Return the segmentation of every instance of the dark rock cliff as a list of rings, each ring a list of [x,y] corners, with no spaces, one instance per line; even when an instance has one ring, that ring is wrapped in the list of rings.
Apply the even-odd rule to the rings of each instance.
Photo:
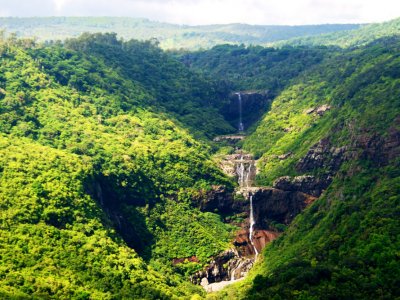
[[[242,119],[245,130],[258,120],[259,120],[261,116],[269,110],[271,103],[272,99],[267,91],[260,92],[254,91],[241,91],[242,103]],[[222,108],[221,111],[227,121],[232,124],[235,128],[238,128],[239,116],[239,105],[238,94],[232,93],[229,98],[229,103]]]
[[[199,271],[190,277],[191,282],[197,284],[207,285],[211,283],[233,280],[244,277],[253,265],[254,260],[252,258],[248,258],[240,257],[237,251],[233,249],[229,249],[214,258],[207,267],[203,270]]]
[[[214,212],[225,214],[240,213],[248,211],[248,202],[242,201],[234,200],[233,191],[227,189],[223,186],[215,185],[212,189],[206,192],[202,193],[197,197],[192,198],[192,205],[199,208],[201,211]]]
[[[263,229],[265,230],[270,228],[270,223],[273,222],[288,225],[294,218],[298,214],[309,204],[317,198],[302,192],[292,191],[287,191],[271,188],[260,188],[255,192],[253,194],[253,204],[255,224],[255,229]]]
[[[332,176],[328,175],[324,175],[319,177],[317,177],[310,175],[304,175],[295,177],[285,176],[281,177],[276,180],[273,185],[274,188],[286,191],[297,192],[301,192],[317,197],[319,197],[325,189],[329,186],[332,181]]]

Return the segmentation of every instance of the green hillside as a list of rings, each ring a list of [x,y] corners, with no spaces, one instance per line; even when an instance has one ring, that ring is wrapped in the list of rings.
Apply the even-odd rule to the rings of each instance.
[[[399,243],[400,147],[400,59],[399,55],[400,41],[397,37],[375,41],[367,46],[334,54],[304,72],[276,97],[270,109],[256,129],[244,142],[243,148],[258,155],[258,185],[270,185],[280,176],[296,176],[309,175],[322,179],[331,176],[333,181],[324,194],[296,218],[284,235],[264,250],[264,257],[245,282],[220,294],[216,298],[253,299],[397,299],[400,295],[396,288],[399,284]],[[322,113],[316,113],[320,107],[329,107]],[[278,156],[289,153],[284,160]]]
[[[306,45],[287,45],[277,48],[223,44],[207,50],[168,52],[161,50],[157,41],[120,40],[115,33],[88,33],[60,42],[37,43],[30,39],[18,39],[15,35],[2,36],[0,43],[0,298],[11,299],[400,299],[400,221],[400,37],[392,36],[397,21],[380,25],[369,25],[357,30],[381,39],[354,40],[353,47]],[[308,206],[289,224],[273,223],[282,235],[263,250],[246,278],[217,293],[206,293],[203,287],[190,283],[189,276],[202,269],[219,254],[231,247],[238,224],[248,218],[245,199],[233,190],[238,185],[218,167],[218,157],[236,152],[250,153],[257,160],[256,184],[308,195]],[[258,117],[244,133],[246,137],[237,144],[212,142],[215,136],[238,133],[226,117],[226,107],[230,105],[238,110],[238,92],[262,91],[269,102],[253,113]],[[1,19],[38,30],[43,23],[65,29],[65,37],[78,34],[78,28],[91,27],[93,31],[101,31],[111,19],[87,18]],[[129,31],[131,22],[137,22],[139,26],[156,26],[149,21],[117,18],[112,31],[120,26]],[[206,205],[213,201],[226,208],[223,216],[217,208],[200,210],[199,202]],[[322,185],[322,193],[314,196],[309,193],[309,183]],[[266,28],[233,25],[257,35]],[[282,187],[276,185],[281,179],[294,181]],[[190,46],[193,40],[184,36],[178,38]],[[208,30],[222,30],[223,25],[204,27]],[[279,31],[276,36],[283,39],[291,37]],[[285,197],[277,206],[284,206],[289,200]],[[169,25],[159,24],[162,29],[169,32]],[[222,192],[213,198],[215,190]]]
[[[267,90],[271,97],[275,97],[281,91],[290,83],[291,79],[295,78],[301,73],[312,66],[321,62],[324,57],[337,49],[331,49],[323,46],[319,47],[295,47],[287,46],[279,49],[275,48],[268,48],[260,46],[230,45],[217,45],[209,50],[204,50],[186,53],[178,53],[179,59],[189,67],[210,77],[223,79],[232,90]]]
[[[160,46],[165,49],[190,49],[209,48],[216,45],[225,43],[236,44],[263,44],[298,37],[339,31],[356,29],[360,25],[344,24],[297,26],[273,26],[237,24],[194,26],[170,24],[152,21],[145,19],[106,17],[50,17],[46,18],[0,18],[0,27],[10,32],[14,32],[20,37],[29,37],[36,36],[40,41],[62,39],[77,37],[85,32],[94,33],[103,32],[101,33],[114,32],[124,39],[131,39],[148,40],[154,38],[160,41]]]
[[[346,47],[365,45],[379,38],[400,35],[400,18],[395,19],[387,22],[365,25],[355,30],[346,30],[339,32],[334,32],[312,37],[312,36],[296,38],[291,39],[287,41],[274,43],[276,46],[284,44],[285,45],[299,46],[300,45],[322,45]]]
[[[158,101],[168,99],[156,99],[158,93],[145,90],[145,84],[123,76],[125,71],[107,66],[102,56],[88,55],[56,45],[44,48],[34,46],[28,41],[3,40],[1,44],[1,95],[0,99],[1,161],[0,193],[1,205],[1,264],[0,294],[7,298],[13,295],[17,297],[95,299],[136,298],[169,298],[202,291],[183,282],[184,269],[175,270],[176,275],[172,275],[172,258],[196,255],[200,262],[189,268],[198,268],[212,256],[225,249],[230,238],[230,227],[222,223],[218,215],[201,212],[189,206],[188,195],[199,190],[208,190],[212,184],[232,185],[212,163],[207,146],[196,141],[190,134]],[[148,43],[130,42],[131,46],[159,62],[155,67],[162,68],[172,61],[159,56],[161,51]],[[178,68],[168,75],[169,85],[174,80],[183,81],[190,72]],[[109,47],[106,36],[92,36],[99,46]],[[178,234],[183,226],[187,233],[184,237]],[[156,253],[163,249],[169,250],[161,256]],[[188,84],[201,84],[201,78]],[[180,247],[176,247],[177,237]]]

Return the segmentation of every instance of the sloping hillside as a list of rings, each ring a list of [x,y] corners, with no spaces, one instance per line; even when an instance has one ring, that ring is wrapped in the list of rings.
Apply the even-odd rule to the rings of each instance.
[[[41,40],[52,40],[63,39],[80,36],[83,32],[96,33],[105,33],[114,32],[126,39],[133,39],[148,40],[154,38],[160,41],[161,48],[168,49],[190,49],[209,48],[216,45],[225,43],[236,44],[261,44],[289,39],[294,37],[318,35],[324,33],[356,29],[360,25],[352,24],[338,24],[303,26],[273,26],[238,24],[196,26],[180,25],[157,22],[144,19],[107,17],[51,17],[47,18],[0,18],[0,28],[16,33],[19,37],[30,37],[35,36]]]
[[[281,42],[278,42],[274,45],[290,45],[294,46],[307,45],[322,45],[333,46],[348,47],[365,45],[377,39],[385,37],[395,36],[400,34],[400,19],[398,18],[393,20],[381,23],[364,25],[355,30],[344,31],[324,34],[312,37],[312,36],[296,38]]]
[[[339,53],[308,70],[299,77],[277,97],[257,128],[244,142],[244,148],[260,157],[258,163],[259,170],[258,185],[273,185],[277,188],[308,193],[319,184],[325,185],[323,194],[295,219],[283,235],[264,250],[262,259],[245,282],[218,295],[219,298],[262,299],[393,299],[400,296],[397,288],[400,276],[398,251],[400,244],[399,218],[400,172],[400,79],[399,38],[389,38],[375,41],[364,47]]]
[[[210,189],[212,184],[232,185],[211,161],[208,147],[194,139],[186,129],[162,105],[157,93],[148,92],[143,81],[153,79],[146,77],[131,79],[117,68],[108,67],[101,57],[87,55],[55,45],[47,48],[36,47],[27,40],[3,40],[1,44],[0,88],[1,172],[0,182],[1,216],[1,295],[6,298],[12,297],[103,299],[128,298],[171,298],[203,291],[184,282],[185,265],[172,271],[172,258],[196,256],[199,261],[186,267],[196,270],[211,257],[227,247],[231,228],[222,223],[218,215],[201,212],[189,206],[191,193]],[[146,43],[135,43],[136,49],[142,49],[142,53],[156,48]],[[155,50],[154,59],[167,65],[170,61],[159,56],[159,50]],[[177,69],[172,73],[184,78],[190,74],[187,70]],[[151,254],[155,248],[164,255]],[[184,228],[188,235],[178,235]],[[189,83],[195,86],[197,81],[193,79]]]
[[[193,53],[165,53],[153,42],[119,41],[114,34],[85,34],[76,39],[39,45],[29,39],[3,38],[0,44],[0,298],[24,299],[186,299],[203,297],[217,299],[399,299],[400,193],[400,40],[397,36],[375,40],[367,45],[343,49],[334,47],[286,46],[281,49],[225,45]],[[197,203],[210,204],[206,197],[216,190],[222,192],[212,199],[231,213],[233,205],[241,205],[240,215],[223,216],[234,224],[246,224],[247,208],[252,211],[251,231],[275,229],[273,238],[281,235],[258,255],[258,262],[245,279],[216,294],[206,294],[202,288],[189,283],[188,278],[230,247],[237,227],[224,223],[214,205],[205,213]],[[244,152],[257,167],[256,187],[273,192],[257,199],[249,188],[249,202],[234,193],[235,183],[221,172],[213,158],[215,152],[243,162]],[[261,117],[243,131],[247,136],[221,137],[221,144],[213,144],[212,137],[237,131],[224,117],[226,104],[242,113],[242,105],[254,90],[263,92],[256,115]],[[271,201],[278,207],[284,206],[290,193],[301,193],[306,209],[289,212],[284,224],[260,212],[259,207]],[[247,234],[242,243],[252,243],[253,236]],[[283,197],[271,199],[274,191]]]

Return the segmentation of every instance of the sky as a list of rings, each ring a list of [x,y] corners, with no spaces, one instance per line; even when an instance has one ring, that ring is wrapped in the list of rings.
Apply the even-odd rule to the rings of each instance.
[[[21,17],[44,16],[118,16],[147,18],[151,20],[172,23],[193,25],[239,23],[273,25],[293,25],[339,23],[366,23],[386,21],[400,16],[400,0],[0,0],[0,16],[16,16]]]

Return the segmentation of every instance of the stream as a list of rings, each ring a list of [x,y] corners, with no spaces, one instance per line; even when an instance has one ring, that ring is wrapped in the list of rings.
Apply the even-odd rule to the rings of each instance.
[[[251,154],[243,152],[240,148],[234,154],[225,156],[225,165],[222,164],[221,167],[226,174],[236,178],[239,186],[236,191],[236,194],[240,194],[249,201],[249,210],[248,219],[241,226],[241,232],[248,233],[245,237],[245,243],[248,250],[244,253],[239,253],[236,248],[229,249],[223,253],[212,262],[210,264],[208,272],[204,272],[196,278],[201,280],[196,282],[202,285],[207,292],[214,292],[220,290],[226,286],[233,283],[244,279],[250,269],[253,265],[256,258],[259,253],[253,242],[254,236],[254,229],[255,221],[253,205],[253,197],[251,192],[256,174],[256,167],[255,162]],[[244,127],[242,116],[242,100],[241,93],[235,93],[238,97],[238,135],[232,136],[232,139],[240,140],[246,137],[243,135]],[[217,137],[214,141],[230,140],[230,135],[223,137]],[[220,279],[216,279],[223,271],[225,275]]]

